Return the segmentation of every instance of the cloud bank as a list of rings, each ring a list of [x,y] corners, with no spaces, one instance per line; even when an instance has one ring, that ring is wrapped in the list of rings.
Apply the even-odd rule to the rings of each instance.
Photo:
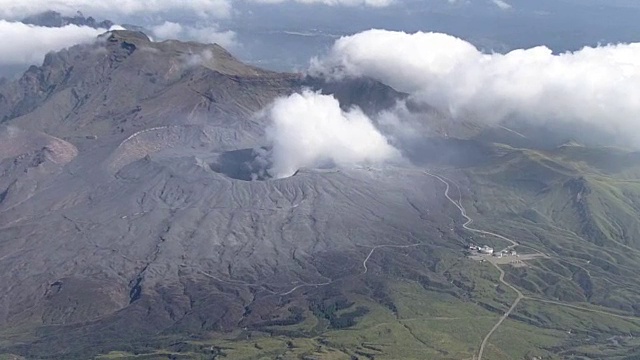
[[[78,10],[86,14],[101,17],[114,17],[136,15],[147,16],[157,14],[179,13],[195,15],[204,18],[230,18],[233,14],[233,0],[195,0],[191,1],[175,0],[150,0],[146,1],[134,0],[105,0],[101,1],[85,0],[32,0],[26,1],[0,0],[0,18],[18,20],[28,16],[51,10],[59,12],[65,15],[75,15]],[[255,3],[270,3],[274,4],[288,2],[294,2],[304,4],[322,4],[332,6],[357,6],[384,7],[392,4],[397,0],[246,0]]]
[[[70,25],[59,28],[51,28],[28,25],[18,22],[11,22],[0,19],[0,36],[3,40],[0,43],[0,66],[5,65],[13,65],[36,64],[41,63],[47,52],[60,50],[76,44],[94,42],[99,34],[103,33],[108,29],[94,29],[89,27]]]
[[[637,142],[640,138],[640,43],[587,47],[575,52],[556,54],[544,46],[517,50],[504,54],[484,54],[468,42],[445,34],[416,32],[412,34],[381,30],[371,30],[337,40],[326,57],[312,61],[310,72],[331,77],[352,76],[368,76],[379,80],[399,90],[412,94],[413,98],[430,104],[455,119],[484,121],[494,123],[509,119],[518,119],[542,124],[556,122],[568,124],[596,125],[605,132]]]
[[[400,158],[400,154],[374,126],[369,118],[358,107],[345,112],[341,110],[339,103],[334,97],[304,90],[301,94],[294,94],[288,97],[278,99],[267,109],[265,115],[273,122],[267,129],[267,138],[272,145],[270,154],[271,167],[268,171],[274,177],[281,178],[293,175],[297,170],[307,167],[319,167],[327,165],[348,166],[352,165],[377,163]]]
[[[275,4],[287,2],[292,2],[304,4],[321,4],[331,6],[358,6],[381,7],[385,7],[390,5],[396,2],[396,0],[251,0],[254,2],[260,3]]]
[[[18,19],[50,10],[57,11],[65,15],[73,15],[78,11],[95,16],[109,16],[142,14],[147,15],[175,11],[186,12],[205,17],[227,17],[231,15],[231,0],[197,0],[193,1],[173,0],[149,0],[145,1],[135,0],[105,0],[101,1],[85,0],[34,0],[24,1],[0,0],[0,14],[1,18]]]

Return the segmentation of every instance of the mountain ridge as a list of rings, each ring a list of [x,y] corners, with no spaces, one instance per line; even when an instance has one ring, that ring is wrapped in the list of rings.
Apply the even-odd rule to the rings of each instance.
[[[356,250],[352,244],[332,240],[329,234],[345,232],[344,220],[328,215],[330,206],[352,207],[353,224],[371,216],[354,206],[343,194],[372,200],[373,194],[357,191],[346,173],[317,177],[304,172],[286,182],[250,182],[237,180],[215,171],[217,159],[230,151],[250,149],[260,145],[266,124],[253,115],[278,97],[291,94],[318,81],[295,74],[280,74],[244,65],[220,46],[170,41],[156,43],[140,32],[110,31],[93,44],[76,46],[47,56],[41,67],[31,67],[22,78],[3,87],[3,136],[12,139],[11,150],[0,163],[3,175],[0,219],[5,269],[22,269],[27,258],[31,265],[30,274],[8,270],[2,283],[6,285],[0,322],[17,330],[24,326],[44,343],[76,349],[84,333],[104,332],[104,342],[95,350],[107,348],[128,338],[141,339],[160,331],[230,331],[236,327],[252,297],[257,304],[275,294],[292,291],[298,281],[317,282],[324,278],[314,266],[309,251],[319,258],[324,251],[336,257],[340,248]],[[383,97],[397,95],[381,85],[365,82],[368,89],[381,88]],[[373,105],[371,100],[361,94],[347,102]],[[35,347],[30,350],[17,346],[23,354],[42,354],[45,348]],[[350,86],[358,86],[357,80],[335,88],[348,96]],[[387,232],[393,238],[389,224],[362,233]],[[302,232],[304,241],[296,245],[289,237]],[[408,220],[393,215],[393,222],[408,227]],[[302,262],[291,259],[290,251],[299,252]],[[68,334],[68,341],[56,336],[60,332]],[[333,203],[317,192],[328,193]],[[106,330],[117,324],[115,333]],[[391,181],[384,186],[398,188]],[[279,263],[289,264],[280,270]]]
[[[79,11],[73,16],[65,16],[58,12],[54,11],[47,11],[26,17],[21,20],[22,23],[47,27],[62,27],[67,25],[86,26],[98,29],[100,28],[108,30],[115,25],[112,21],[107,20],[99,21],[90,16],[86,17]]]
[[[500,128],[474,123],[455,123],[426,104],[412,104],[408,96],[372,79],[354,78],[334,82],[293,73],[278,73],[243,64],[220,46],[174,41],[154,42],[139,31],[109,31],[94,42],[47,55],[41,66],[33,66],[20,79],[0,85],[0,312],[0,351],[32,358],[152,358],[327,358],[472,358],[483,337],[510,308],[515,294],[500,282],[503,277],[526,296],[490,340],[486,358],[560,358],[560,353],[625,358],[636,349],[633,339],[620,340],[621,346],[611,348],[609,338],[640,334],[637,303],[640,298],[636,256],[640,248],[633,235],[640,228],[633,214],[640,206],[636,180],[638,153],[622,149],[567,144],[563,133],[548,138],[546,130],[529,127]],[[428,132],[403,149],[409,163],[299,170],[293,177],[278,179],[255,175],[269,165],[257,158],[268,144],[263,137],[269,120],[254,115],[278,99],[308,88],[337,98],[344,111],[356,106],[372,117],[403,100]],[[477,262],[464,254],[470,242],[486,244],[502,250],[507,236],[518,241],[517,253],[547,255],[521,264],[501,264],[502,277],[488,261]],[[477,228],[487,229],[483,236],[466,228],[472,219]],[[607,313],[628,315],[628,319],[607,317]],[[602,309],[597,316],[581,309]],[[548,301],[542,308],[532,298]]]

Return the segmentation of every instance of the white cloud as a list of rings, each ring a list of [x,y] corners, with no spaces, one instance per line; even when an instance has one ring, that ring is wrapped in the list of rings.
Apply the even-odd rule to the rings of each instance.
[[[304,4],[322,4],[332,6],[360,6],[381,7],[385,7],[390,5],[396,2],[396,0],[250,0],[254,2],[274,4],[288,2],[294,2]]]
[[[186,27],[184,31],[187,39],[193,40],[198,42],[210,44],[216,43],[224,47],[230,48],[236,46],[236,33],[230,30],[224,31],[220,31],[217,26],[211,26],[207,27]]]
[[[502,0],[492,0],[492,1],[496,6],[502,10],[508,10],[512,8],[512,5]]]
[[[215,60],[214,55],[212,51],[207,49],[199,53],[186,54],[182,57],[183,63],[182,65],[187,68],[202,66],[212,65]]]
[[[597,125],[604,131],[638,143],[640,136],[640,43],[587,47],[579,51],[557,54],[545,47],[515,50],[505,54],[483,54],[468,42],[445,34],[420,32],[412,34],[380,30],[372,30],[337,40],[327,56],[312,63],[311,72],[334,76],[348,75],[373,77],[432,105],[456,119],[474,119],[497,123],[509,117],[538,123],[557,122]]]
[[[12,19],[17,19],[49,10],[57,11],[67,15],[74,15],[78,10],[90,15],[107,17],[111,16],[140,14],[145,15],[176,11],[187,12],[208,17],[228,17],[231,12],[231,0],[192,0],[188,1],[178,0],[105,0],[101,1],[87,0],[30,0],[26,1],[0,0],[0,17]]]
[[[94,41],[98,35],[106,31],[106,29],[95,29],[88,27],[81,27],[73,25],[69,25],[61,28],[50,28],[28,25],[18,22],[9,22],[4,20],[0,20],[0,36],[3,40],[0,43],[0,65],[40,64],[46,54],[51,51],[56,51],[80,43],[88,43]]]
[[[346,166],[367,163],[376,163],[400,158],[400,154],[374,126],[371,121],[361,110],[354,108],[346,112],[341,110],[338,101],[333,97],[309,91],[276,100],[273,105],[265,111],[273,124],[267,128],[267,137],[273,147],[270,154],[272,167],[268,170],[272,176],[279,178],[291,176],[300,168],[321,166],[327,164]]]
[[[233,0],[149,0],[145,1],[137,0],[105,0],[101,1],[85,0],[30,0],[26,1],[0,0],[0,18],[4,19],[19,20],[27,16],[36,14],[51,10],[59,12],[65,15],[74,15],[79,11],[95,17],[117,20],[122,16],[130,16],[135,15],[147,17],[158,14],[172,14],[176,13],[194,15],[204,18],[230,18],[233,13]],[[397,0],[244,0],[250,2],[275,4],[289,2],[294,2],[304,4],[322,4],[332,6],[356,6],[385,7],[397,2]]]
[[[184,30],[182,25],[178,23],[167,21],[166,20],[163,24],[152,27],[151,29],[154,35],[162,39],[175,39],[180,36]]]
[[[203,43],[216,43],[227,48],[231,48],[237,45],[236,40],[236,33],[232,31],[220,31],[217,25],[213,24],[205,27],[199,27],[185,26],[178,23],[166,21],[162,24],[151,28],[154,35],[161,39],[172,39],[191,40]]]

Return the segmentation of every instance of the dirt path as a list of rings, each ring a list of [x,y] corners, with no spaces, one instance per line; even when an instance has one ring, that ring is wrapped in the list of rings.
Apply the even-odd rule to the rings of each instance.
[[[408,248],[420,246],[424,245],[426,244],[417,243],[419,244],[403,245],[382,245],[374,246],[371,250],[368,255],[365,259],[362,264],[364,270],[362,274],[363,275],[367,273],[368,271],[367,262],[368,262],[370,258],[377,249],[384,248]]]
[[[590,308],[574,305],[557,301],[549,300],[538,298],[525,296],[523,299],[527,300],[534,301],[561,306],[578,310],[595,313],[627,320],[640,321],[640,317],[636,316],[618,314],[606,311]]]

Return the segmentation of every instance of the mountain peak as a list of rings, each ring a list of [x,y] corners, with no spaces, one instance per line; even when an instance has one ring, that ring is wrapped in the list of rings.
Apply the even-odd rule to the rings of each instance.
[[[104,38],[108,41],[112,42],[125,41],[135,43],[150,43],[151,39],[144,33],[140,31],[128,30],[111,30],[102,35],[99,36],[99,38]]]
[[[92,16],[86,17],[79,11],[75,16],[65,16],[58,12],[54,11],[46,11],[44,12],[26,17],[21,22],[28,24],[47,27],[62,27],[67,25],[86,26],[98,29],[98,28],[109,29],[115,24],[108,20],[98,22]]]

